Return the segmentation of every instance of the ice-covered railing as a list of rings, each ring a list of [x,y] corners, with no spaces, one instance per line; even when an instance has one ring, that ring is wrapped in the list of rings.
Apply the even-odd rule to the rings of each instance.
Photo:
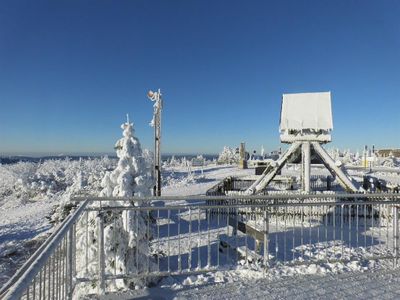
[[[76,249],[75,232],[75,226],[85,209],[89,201],[82,201],[79,207],[68,216],[51,235],[28,260],[2,288],[0,294],[0,299],[71,299],[75,286],[76,260],[75,253]]]
[[[398,211],[397,206],[400,202],[400,194],[330,194],[287,194],[279,193],[271,195],[252,196],[244,195],[180,197],[151,197],[143,198],[146,202],[153,201],[151,206],[132,206],[116,205],[105,209],[123,213],[130,211],[133,215],[142,213],[154,222],[147,223],[143,231],[153,234],[148,239],[151,256],[140,261],[134,261],[134,272],[120,272],[116,269],[104,269],[102,274],[93,274],[91,278],[103,280],[95,286],[103,286],[105,292],[112,292],[113,281],[120,280],[142,279],[149,283],[160,277],[199,273],[248,266],[263,273],[274,272],[274,268],[283,264],[287,265],[332,263],[343,262],[391,259],[396,262],[398,255]],[[108,200],[103,198],[92,198],[96,202]],[[131,199],[115,199],[128,203]],[[88,211],[96,211],[96,207],[88,207]],[[88,283],[92,282],[89,278],[84,279]]]
[[[289,194],[278,193],[271,195],[250,195],[175,197],[110,198],[109,197],[73,198],[75,202],[82,203],[63,223],[1,291],[1,297],[5,299],[67,299],[92,294],[102,294],[116,291],[116,282],[123,283],[140,280],[148,284],[164,276],[191,274],[236,268],[250,268],[266,274],[285,266],[316,264],[323,266],[341,263],[355,262],[360,265],[369,260],[375,260],[377,264],[396,265],[399,257],[399,225],[398,218],[400,203],[400,194],[338,194],[332,193],[304,194]],[[139,221],[138,215],[146,215],[149,222],[134,225],[135,229],[145,232],[145,241],[149,249],[148,256],[132,260],[133,267],[121,269],[113,262],[114,256],[108,247],[113,236],[104,225],[104,221],[114,214],[126,214]],[[89,249],[85,249],[83,239],[94,239],[98,241]],[[84,225],[80,233],[74,229],[77,223]],[[89,227],[92,220],[97,226],[93,233]],[[144,243],[141,235],[133,244]],[[144,205],[136,206],[131,204],[140,201]],[[94,259],[88,254],[89,250],[95,253]],[[94,220],[87,219],[89,215],[94,216]]]
[[[209,196],[217,196],[239,194],[248,194],[244,192],[256,181],[253,179],[246,179],[234,177],[228,177],[223,180],[210,188],[206,194]],[[331,191],[329,190],[342,191],[341,187],[337,179],[329,175],[328,176],[322,175],[311,175],[310,178],[310,186],[313,191]],[[279,189],[277,190],[269,189],[268,191],[266,186],[261,194],[276,194],[280,190],[284,193],[293,193],[293,190],[298,190],[299,186],[298,182],[290,177],[283,177],[283,181],[282,179],[278,181],[271,184],[271,187]]]

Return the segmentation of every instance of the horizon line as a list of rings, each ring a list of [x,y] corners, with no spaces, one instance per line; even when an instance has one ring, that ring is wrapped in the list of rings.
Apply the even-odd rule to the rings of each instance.
[[[68,152],[64,153],[48,152],[27,152],[19,153],[3,152],[5,153],[0,153],[0,157],[6,158],[13,157],[24,157],[33,158],[50,157],[54,157],[83,156],[88,157],[93,156],[97,157],[108,156],[117,157],[116,153],[98,152]],[[204,155],[217,156],[220,154],[218,153],[176,153],[169,152],[160,154],[163,156],[174,156],[172,155],[181,156],[191,156]]]

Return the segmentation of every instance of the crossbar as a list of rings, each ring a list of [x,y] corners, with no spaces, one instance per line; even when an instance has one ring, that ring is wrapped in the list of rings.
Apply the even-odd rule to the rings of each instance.
[[[344,198],[354,199],[355,198],[367,198],[371,199],[395,197],[396,198],[400,198],[400,193],[342,193],[326,194],[316,193],[298,194],[288,193],[286,194],[253,195],[242,195],[220,196],[204,196],[200,195],[196,196],[162,196],[140,197],[99,197],[95,196],[77,197],[71,197],[71,201],[84,201],[88,199],[93,202],[101,201],[121,201],[125,202],[148,201],[167,201],[190,200],[227,200],[232,199],[255,200],[282,199],[296,199],[319,198],[331,199]]]

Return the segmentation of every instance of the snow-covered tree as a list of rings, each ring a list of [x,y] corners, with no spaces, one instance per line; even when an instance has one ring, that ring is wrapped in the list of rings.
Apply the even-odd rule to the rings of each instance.
[[[400,165],[398,161],[393,155],[389,155],[388,157],[381,158],[380,161],[380,165],[386,167],[398,167]]]
[[[239,155],[234,148],[229,148],[231,147],[224,146],[224,147],[221,153],[219,154],[218,161],[219,164],[231,164],[238,163],[239,159]]]
[[[103,189],[101,193],[102,196],[112,196],[125,197],[138,196],[138,197],[150,195],[151,187],[153,183],[151,177],[151,167],[146,164],[146,157],[148,160],[149,154],[145,155],[141,148],[140,142],[134,135],[133,123],[125,123],[120,126],[123,130],[123,138],[117,141],[115,145],[116,152],[119,159],[116,169],[109,174],[108,175],[109,179],[104,182]],[[113,190],[111,194],[109,194],[109,187]]]
[[[348,164],[352,162],[353,161],[352,156],[352,154],[350,150],[346,150],[348,151],[344,151],[343,154],[342,163],[344,164]]]
[[[112,275],[135,273],[138,269],[143,270],[148,262],[149,250],[147,230],[149,219],[145,214],[137,211],[127,210],[122,212],[108,211],[102,216],[98,216],[96,212],[89,212],[87,220],[83,218],[81,222],[81,234],[78,243],[80,250],[89,252],[88,272],[92,275],[98,270],[97,259],[98,248],[96,235],[98,231],[98,217],[102,218],[104,225],[104,248],[106,260],[105,264],[106,274],[114,274]],[[147,162],[151,156],[148,152],[143,152],[139,140],[135,137],[132,123],[127,122],[121,125],[123,132],[123,137],[116,142],[115,147],[118,159],[117,167],[112,171],[106,172],[101,182],[102,189],[99,195],[105,197],[115,197],[150,196],[153,183],[151,172],[151,167]],[[142,280],[126,280],[119,279],[112,281],[107,281],[107,290],[117,290],[142,286],[146,283]],[[127,202],[110,200],[102,205],[123,206],[139,206],[143,204],[138,201]],[[85,226],[88,226],[90,238],[85,237]],[[83,266],[86,261],[82,261]]]
[[[360,154],[358,150],[357,151],[354,157],[354,159],[357,163],[360,159]]]

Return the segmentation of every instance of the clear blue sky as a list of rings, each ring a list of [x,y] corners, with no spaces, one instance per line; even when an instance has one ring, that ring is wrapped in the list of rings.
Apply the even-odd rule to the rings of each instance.
[[[366,144],[382,147],[400,147],[400,1],[298,1],[201,1],[179,0],[91,1],[38,1],[2,0],[0,4],[0,154],[96,153],[113,152],[113,145],[121,135],[120,125],[128,112],[135,123],[137,135],[145,147],[152,147],[152,130],[148,125],[152,115],[152,104],[145,96],[149,89],[161,88],[164,95],[165,108],[163,112],[163,151],[170,153],[217,153],[226,145],[235,146],[245,140],[249,149],[264,147],[269,151],[280,146],[278,129],[281,94],[288,92],[332,91],[334,124],[333,147],[360,149]]]

